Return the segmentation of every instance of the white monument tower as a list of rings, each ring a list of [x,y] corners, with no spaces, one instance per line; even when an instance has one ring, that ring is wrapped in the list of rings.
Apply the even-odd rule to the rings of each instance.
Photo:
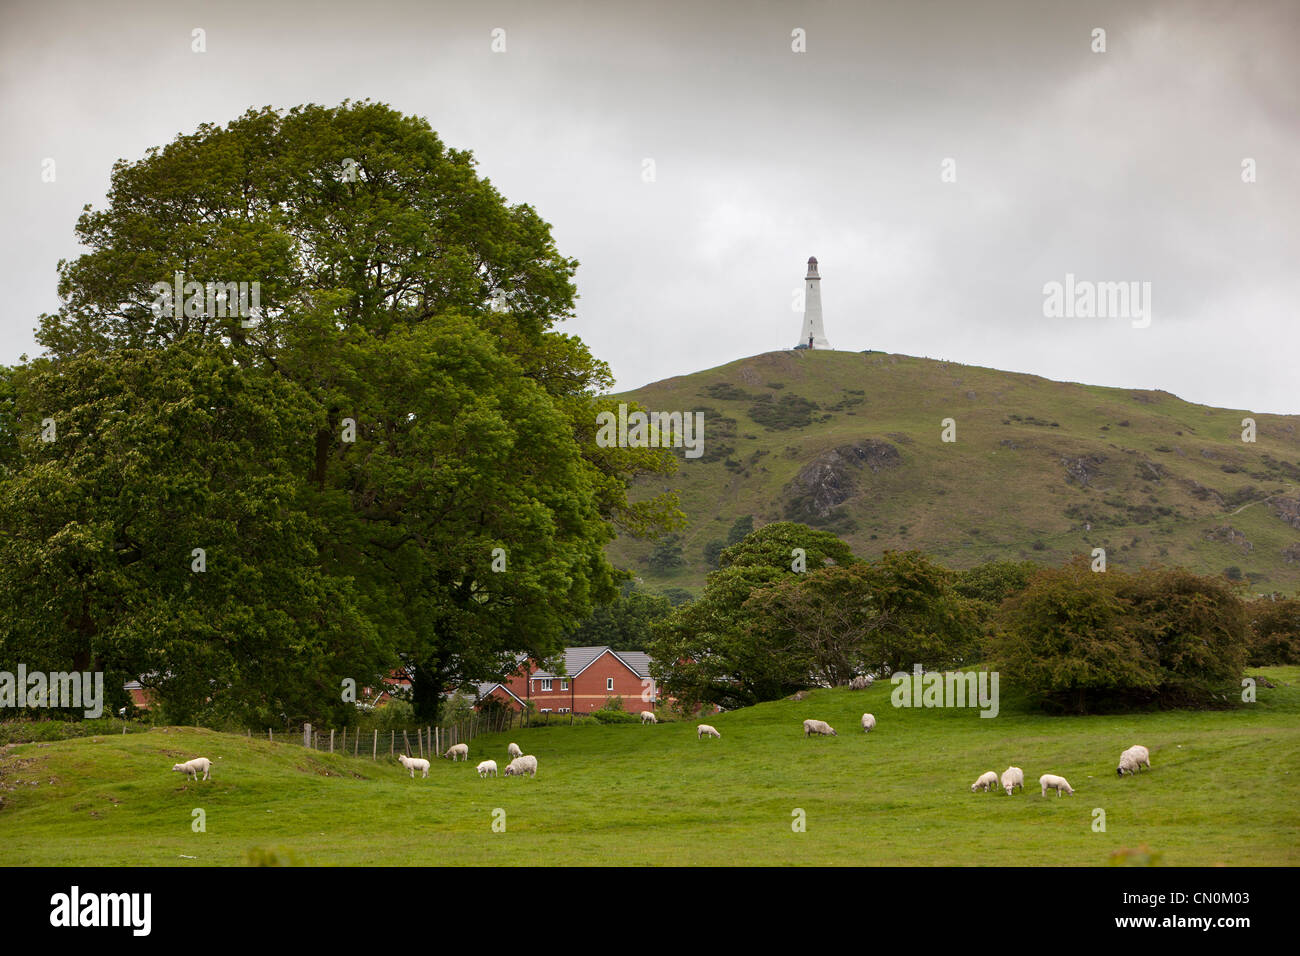
[[[825,349],[831,348],[824,332],[820,292],[820,279],[817,269],[817,261],[815,257],[810,257],[807,264],[808,270],[805,279],[805,310],[802,331],[799,345],[806,348]]]

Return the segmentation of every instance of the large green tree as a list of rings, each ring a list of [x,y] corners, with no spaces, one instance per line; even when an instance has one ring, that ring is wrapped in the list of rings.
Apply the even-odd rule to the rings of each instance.
[[[13,419],[18,423],[23,466],[0,479],[0,645],[6,659],[44,670],[104,670],[112,695],[126,679],[142,676],[157,693],[169,720],[234,719],[260,724],[286,717],[342,716],[342,678],[372,679],[383,657],[374,627],[358,612],[357,593],[348,580],[325,569],[318,548],[329,536],[309,504],[313,493],[300,479],[310,455],[315,412],[303,391],[280,377],[250,375],[234,363],[229,349],[219,343],[179,342],[166,349],[125,349],[108,355],[37,361],[17,371]]]
[[[601,549],[616,529],[645,536],[673,526],[681,519],[670,494],[628,502],[628,489],[638,476],[672,470],[674,458],[660,449],[602,448],[595,443],[596,414],[609,407],[610,375],[579,340],[554,328],[573,312],[575,262],[557,253],[548,225],[526,204],[510,205],[476,172],[471,154],[446,147],[426,122],[376,103],[253,110],[224,127],[205,125],[141,159],[115,165],[106,208],[84,212],[76,232],[88,252],[59,266],[60,309],[42,318],[38,336],[56,370],[130,351],[161,352],[221,346],[240,381],[278,379],[304,402],[293,454],[284,459],[297,482],[298,519],[319,529],[318,573],[356,589],[351,605],[413,677],[417,714],[430,718],[446,685],[491,676],[520,652],[543,656],[558,648],[565,630],[615,594],[616,578]],[[179,275],[183,281],[258,283],[260,310],[230,318],[160,300],[157,286]],[[50,526],[8,532],[16,547],[37,545],[62,529]],[[48,627],[62,627],[65,611],[49,607]],[[64,415],[70,406],[47,405],[46,414]],[[279,454],[274,444],[251,454]]]
[[[754,609],[746,604],[756,592],[814,569],[851,563],[854,559],[850,547],[833,534],[791,522],[776,522],[759,529],[720,554],[721,568],[709,574],[701,598],[680,607],[656,631],[656,638],[650,649],[654,661],[652,672],[670,694],[688,703],[715,703],[729,708],[780,698],[808,684],[811,660],[788,631],[766,631],[753,628]]]

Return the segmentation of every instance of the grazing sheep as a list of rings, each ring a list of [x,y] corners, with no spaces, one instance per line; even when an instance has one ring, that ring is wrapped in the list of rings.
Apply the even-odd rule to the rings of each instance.
[[[1135,745],[1122,752],[1117,770],[1118,776],[1123,776],[1125,772],[1136,774],[1143,764],[1150,770],[1149,750],[1145,747],[1140,745]]]
[[[857,676],[852,678],[848,685],[850,690],[861,690],[869,688],[873,682],[873,678],[869,676]]]
[[[1044,774],[1039,778],[1039,782],[1042,788],[1042,796],[1045,796],[1048,789],[1052,789],[1056,790],[1058,797],[1062,795],[1062,792],[1073,795],[1074,792],[1064,777],[1051,774]]]
[[[516,743],[512,742],[508,745],[508,754],[512,759],[523,755],[522,751]]]
[[[477,765],[476,770],[481,778],[490,775],[494,777],[497,776],[498,768],[496,761],[490,759],[482,762]]]
[[[197,775],[200,770],[203,774],[203,780],[209,780],[211,762],[208,758],[202,757],[194,758],[187,762],[175,764],[172,769],[175,772],[182,772],[197,782]]]
[[[468,760],[469,749],[467,744],[460,743],[450,747],[443,756],[452,759],[454,761],[458,759]]]
[[[400,754],[396,757],[402,765],[410,770],[410,775],[413,779],[417,769],[422,771],[422,777],[427,778],[430,765],[428,760],[420,758],[411,758]]]
[[[701,739],[705,736],[720,738],[720,734],[713,726],[705,724],[697,725],[697,739]]]
[[[640,714],[641,722],[643,725],[648,723],[653,724],[657,724],[657,718],[654,712],[650,711],[642,711]]]
[[[537,771],[537,760],[535,756],[529,755],[522,755],[512,760],[507,766],[504,771],[504,775],[508,776],[513,775],[522,775],[526,773],[531,776],[535,776]]]
[[[869,713],[864,713],[862,716],[862,725],[864,732],[869,732],[875,728],[876,722],[875,716]]]
[[[981,790],[988,792],[998,786],[998,777],[995,771],[989,771],[982,774],[971,786],[971,791]]]
[[[825,721],[808,719],[803,722],[803,726],[805,738],[813,734],[824,735],[837,736],[836,732]]]
[[[1024,785],[1024,775],[1021,768],[1010,766],[1001,776],[1001,784],[1008,795],[1012,794],[1016,786],[1020,787],[1023,792]]]

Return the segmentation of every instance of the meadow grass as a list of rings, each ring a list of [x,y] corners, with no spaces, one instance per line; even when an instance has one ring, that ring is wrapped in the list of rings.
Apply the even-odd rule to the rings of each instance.
[[[9,746],[0,757],[0,865],[237,865],[265,855],[311,865],[1105,865],[1113,852],[1145,844],[1166,865],[1296,865],[1300,860],[1300,668],[1252,668],[1278,685],[1260,689],[1257,703],[1215,712],[1158,712],[1119,716],[1051,717],[1030,710],[1003,689],[1000,716],[980,719],[977,710],[894,709],[887,682],[857,693],[838,688],[710,717],[722,738],[696,740],[693,722],[518,729],[473,740],[469,764],[434,760],[429,779],[412,778],[387,754],[375,761],[309,751],[297,745],[187,728]],[[490,756],[504,769],[509,739],[540,759],[537,778],[478,779],[473,766]],[[972,794],[968,787],[982,771],[1024,768],[1025,794]],[[1153,769],[1136,777],[1116,777],[1118,753],[1135,742],[1150,747]],[[211,781],[191,783],[169,767],[198,754],[214,759]],[[1067,776],[1076,794],[1040,798],[1036,778],[1047,771]],[[808,716],[830,721],[839,736],[803,739],[800,722]],[[879,728],[867,736],[859,729],[863,710],[876,714]],[[206,832],[193,832],[194,809],[205,811]],[[1094,831],[1094,807],[1105,811],[1106,832]],[[792,830],[796,809],[806,814],[806,832]],[[496,810],[504,811],[505,832],[491,829]]]

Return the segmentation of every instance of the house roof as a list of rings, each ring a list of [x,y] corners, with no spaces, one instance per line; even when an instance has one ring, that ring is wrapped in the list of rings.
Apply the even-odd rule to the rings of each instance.
[[[606,645],[598,646],[575,647],[565,648],[563,654],[565,674],[561,675],[542,669],[532,672],[530,678],[575,678],[607,652],[613,656],[638,677],[649,677],[649,655],[641,651],[615,651]]]
[[[477,696],[476,700],[482,700],[498,688],[517,701],[521,704],[525,703],[504,684],[500,682],[483,682],[476,685]]]

